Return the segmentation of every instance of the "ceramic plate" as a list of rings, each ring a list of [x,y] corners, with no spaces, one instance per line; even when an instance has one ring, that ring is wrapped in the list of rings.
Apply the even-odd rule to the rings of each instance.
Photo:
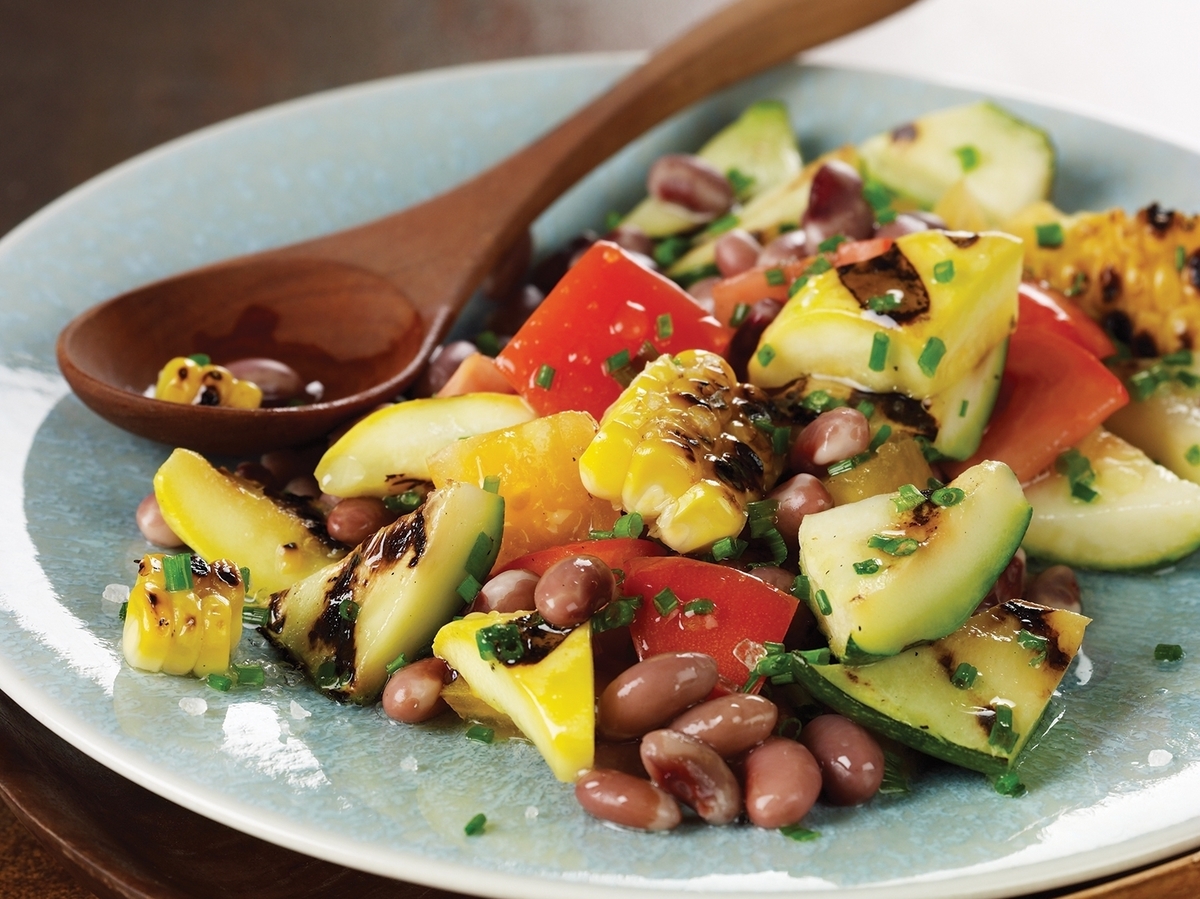
[[[71,317],[96,301],[179,270],[362,222],[442,190],[529,140],[627,69],[634,57],[592,56],[486,65],[377,82],[275,107],[195,134],[131,161],[58,200],[0,243],[0,687],[71,744],[157,793],[236,828],[315,856],[394,877],[495,897],[836,892],[847,897],[999,897],[1103,875],[1200,844],[1200,663],[1161,666],[1151,658],[1154,644],[1174,641],[1200,654],[1200,563],[1191,559],[1168,573],[1083,578],[1092,624],[1080,659],[1068,673],[1053,710],[1060,718],[1021,772],[1030,792],[1018,800],[1001,797],[980,775],[941,767],[919,776],[908,795],[879,798],[860,810],[819,807],[805,820],[821,838],[800,844],[769,830],[689,826],[664,837],[623,832],[586,817],[529,745],[472,743],[454,724],[418,729],[392,725],[376,711],[329,704],[284,669],[271,665],[266,689],[221,694],[194,680],[141,674],[122,664],[116,604],[101,598],[105,584],[133,582],[134,560],[146,550],[132,515],[168,449],[127,435],[98,419],[69,394],[53,363],[54,336]],[[719,96],[656,131],[588,178],[537,223],[538,246],[551,247],[636,200],[647,163],[667,148],[693,147],[756,97],[778,97],[788,102],[807,157],[845,141],[856,141],[932,108],[972,99],[965,92],[873,74],[786,66]],[[1200,209],[1200,159],[1174,146],[1064,112],[1013,102],[1014,110],[1050,131],[1061,153],[1055,200],[1067,208],[1142,205],[1154,199],[1184,209]],[[462,826],[479,811],[489,816],[486,834],[468,839]],[[243,657],[272,661],[258,638],[247,631]],[[186,696],[205,700],[207,712],[188,716],[179,705]]]

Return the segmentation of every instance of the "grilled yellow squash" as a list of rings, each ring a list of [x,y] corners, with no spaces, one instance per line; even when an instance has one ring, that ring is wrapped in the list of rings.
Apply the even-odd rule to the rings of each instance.
[[[155,387],[154,398],[173,403],[252,409],[262,406],[263,391],[253,382],[238,379],[227,369],[222,366],[198,362],[192,357],[174,357],[161,369]]]

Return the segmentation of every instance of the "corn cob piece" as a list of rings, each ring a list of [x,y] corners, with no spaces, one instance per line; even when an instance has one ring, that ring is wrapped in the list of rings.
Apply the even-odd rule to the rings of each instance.
[[[1047,203],[1037,203],[1020,213],[1005,229],[1025,240],[1025,266],[1027,278],[1046,281],[1073,298],[1095,319],[1104,323],[1115,337],[1129,343],[1137,356],[1158,356],[1186,348],[1200,347],[1200,216],[1188,217],[1153,204],[1131,216],[1121,209],[1066,215]]]
[[[174,557],[148,553],[139,563],[139,573],[126,608],[122,645],[125,657],[131,666],[143,670],[179,675],[193,674],[198,677],[228,671],[232,654],[241,636],[245,584],[238,567],[225,559],[208,564],[200,557],[185,553]]]
[[[768,400],[758,388],[738,383],[730,366],[717,354],[692,349],[674,357],[664,354],[645,368],[606,412],[596,437],[580,458],[580,475],[589,493],[640,514],[650,525],[650,533],[680,553],[708,548],[717,540],[738,535],[746,522],[746,503],[760,499],[781,474],[785,447],[774,448]]]
[[[154,398],[175,403],[253,409],[261,406],[263,393],[261,389],[252,382],[238,379],[227,369],[218,365],[200,363],[190,357],[174,357],[160,370],[154,393]]]

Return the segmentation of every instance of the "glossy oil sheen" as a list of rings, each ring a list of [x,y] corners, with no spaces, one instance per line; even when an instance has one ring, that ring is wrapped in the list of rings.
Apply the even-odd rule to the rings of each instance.
[[[818,806],[804,821],[822,835],[808,844],[745,827],[685,826],[663,837],[617,831],[587,817],[527,743],[478,744],[451,722],[414,730],[390,723],[379,711],[330,704],[274,660],[259,638],[248,633],[240,657],[268,664],[264,690],[218,693],[196,681],[134,673],[121,660],[116,606],[100,599],[106,583],[133,583],[135,558],[147,549],[132,515],[167,450],[104,424],[68,394],[53,362],[53,341],[65,321],[96,301],[179,270],[362,222],[442,190],[520,146],[626,70],[632,57],[586,57],[518,62],[391,79],[279,106],[199,133],[129,162],[61,199],[0,242],[0,687],[56,732],[115,770],[205,815],[314,855],[390,876],[499,896],[670,895],[699,890],[718,895],[838,890],[837,896],[952,897],[1012,895],[1110,873],[1200,844],[1200,733],[1200,563],[1192,558],[1163,574],[1082,576],[1086,613],[1096,619],[1052,709],[1059,719],[1020,773],[1031,792],[1020,800],[1002,798],[977,774],[940,767],[922,773],[907,796],[878,797],[862,810]],[[601,168],[545,215],[535,231],[542,250],[636,201],[645,167],[665,149],[693,148],[755,98],[775,96],[788,102],[807,157],[974,94],[871,74],[783,67],[679,116]],[[1061,154],[1056,199],[1064,208],[1143,205],[1153,199],[1184,210],[1200,210],[1200,159],[1185,150],[1069,114],[1013,102],[1013,109],[1049,130]],[[1153,647],[1164,641],[1195,652],[1174,666],[1153,662]],[[488,815],[487,833],[468,839],[462,828],[479,811]],[[189,717],[178,705],[182,697],[204,698],[207,712]]]

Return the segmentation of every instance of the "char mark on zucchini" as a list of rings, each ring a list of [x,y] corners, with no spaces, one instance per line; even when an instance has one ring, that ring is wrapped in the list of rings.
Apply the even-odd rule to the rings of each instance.
[[[1046,639],[1046,655],[1045,664],[1057,671],[1064,671],[1073,657],[1061,649],[1058,641],[1059,633],[1045,618],[1055,610],[1014,599],[1001,604],[1003,609],[1021,622],[1023,629],[1036,636]]]
[[[838,267],[837,272],[843,284],[855,297],[862,308],[867,311],[871,299],[886,294],[898,295],[899,305],[888,311],[888,317],[901,324],[911,322],[927,314],[930,307],[930,299],[925,285],[916,269],[896,244],[882,254],[866,260]]]

